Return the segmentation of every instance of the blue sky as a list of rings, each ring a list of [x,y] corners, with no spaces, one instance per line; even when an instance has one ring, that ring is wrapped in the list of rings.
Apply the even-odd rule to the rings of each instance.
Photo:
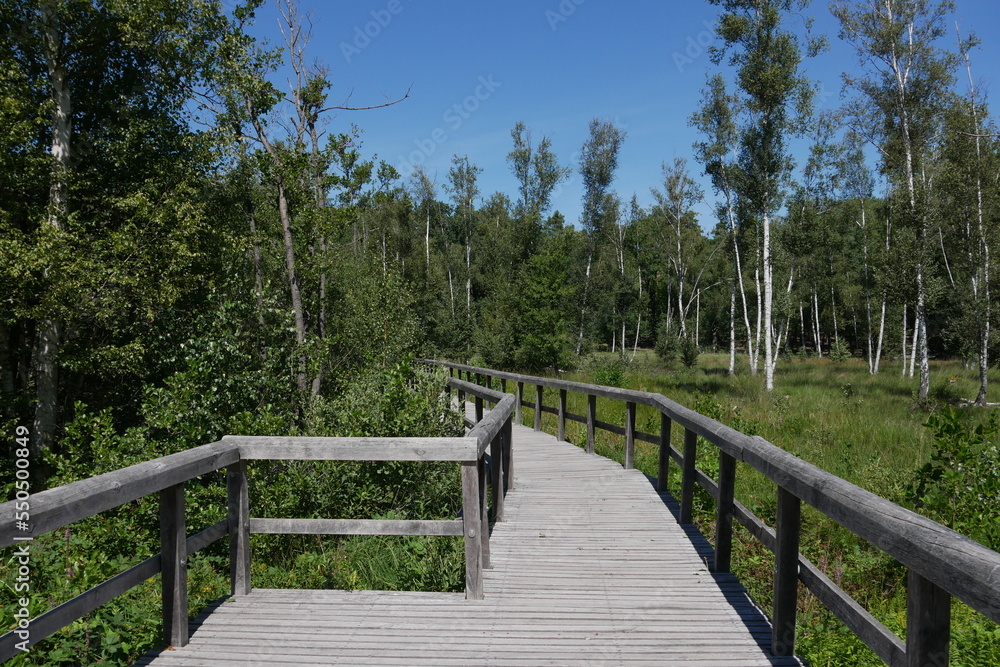
[[[410,98],[393,107],[371,111],[339,112],[329,119],[328,131],[343,132],[354,122],[363,130],[363,151],[401,168],[417,162],[443,187],[454,154],[465,155],[483,170],[479,182],[483,198],[498,190],[514,198],[517,186],[506,162],[513,124],[523,120],[537,139],[547,134],[561,163],[573,167],[573,175],[554,197],[553,204],[571,224],[579,221],[582,186],[575,167],[592,118],[613,120],[627,132],[614,187],[625,201],[635,193],[644,207],[651,203],[650,189],[661,182],[661,163],[682,156],[699,175],[690,145],[698,138],[687,122],[699,103],[707,73],[715,70],[704,48],[715,40],[711,28],[719,10],[705,1],[514,0],[473,2],[456,0],[300,0],[300,12],[310,15],[313,25],[312,56],[331,68],[331,102],[365,106],[410,92]],[[842,71],[855,69],[857,60],[852,48],[838,41],[836,24],[823,1],[807,10],[816,20],[814,30],[828,35],[831,49],[806,63],[808,76],[820,83],[819,109],[839,107]],[[975,77],[989,89],[1000,59],[1000,9],[982,0],[959,2],[956,17],[963,30],[974,29],[984,43],[973,62]],[[277,43],[281,40],[273,4],[260,11],[254,33]],[[708,205],[699,207],[703,228],[715,225]],[[710,202],[713,198],[706,179],[701,178]]]

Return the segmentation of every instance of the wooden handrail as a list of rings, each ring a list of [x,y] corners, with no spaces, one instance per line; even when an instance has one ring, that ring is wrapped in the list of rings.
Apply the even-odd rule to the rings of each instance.
[[[734,517],[779,557],[775,580],[774,632],[771,652],[784,656],[794,652],[795,596],[796,579],[802,582],[887,664],[940,664],[942,654],[947,661],[949,623],[947,598],[952,595],[995,622],[1000,622],[1000,554],[940,524],[890,502],[798,458],[762,438],[746,435],[658,394],[520,374],[427,359],[460,375],[483,375],[517,383],[516,407],[534,407],[536,429],[541,428],[541,412],[557,413],[557,437],[564,437],[566,413],[564,392],[571,391],[588,396],[587,452],[593,452],[595,430],[603,428],[626,436],[625,466],[631,463],[635,405],[648,405],[661,412],[661,423],[658,490],[664,490],[670,457],[681,463],[681,522],[690,523],[695,483],[705,488],[717,502],[715,570],[728,572],[732,538],[731,523]],[[909,568],[907,643],[901,641],[798,552],[801,501],[808,504]],[[733,498],[737,461],[751,466],[777,485],[779,493],[779,519],[773,531]],[[720,450],[720,479],[717,483],[694,466],[698,436]],[[627,418],[623,428],[596,419],[596,397],[625,402]],[[685,430],[683,455],[670,446],[671,425],[675,422]],[[559,410],[544,407],[541,401],[543,388],[560,390]],[[536,387],[535,403],[522,401],[525,383]]]
[[[259,436],[227,436],[215,442],[31,495],[31,530],[14,532],[15,500],[0,504],[0,547],[25,544],[42,535],[151,494],[160,494],[161,552],[30,621],[27,639],[29,645],[44,639],[107,602],[163,572],[163,639],[172,646],[187,644],[187,560],[190,555],[228,535],[230,539],[230,566],[232,593],[239,596],[251,591],[249,535],[255,533],[402,535],[464,535],[466,558],[466,596],[471,599],[483,598],[482,569],[489,566],[489,505],[496,520],[502,520],[503,493],[514,485],[510,478],[511,422],[515,399],[505,394],[455,381],[470,393],[490,400],[496,406],[463,438],[298,438]],[[358,521],[331,519],[268,519],[250,518],[246,461],[256,459],[281,460],[443,461],[461,463],[463,491],[462,518],[451,521]],[[226,519],[193,536],[186,536],[183,485],[189,480],[223,468],[227,469],[228,505]],[[0,636],[0,662],[17,655],[17,645],[26,640],[17,629]],[[490,450],[493,501],[487,493],[485,451]]]

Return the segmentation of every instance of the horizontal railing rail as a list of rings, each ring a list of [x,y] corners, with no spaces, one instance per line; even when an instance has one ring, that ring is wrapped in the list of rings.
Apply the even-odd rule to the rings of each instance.
[[[950,633],[950,600],[953,596],[993,621],[1000,622],[1000,554],[942,525],[884,499],[796,457],[760,437],[749,436],[687,408],[659,394],[513,373],[455,363],[427,360],[474,384],[515,383],[515,420],[521,424],[523,407],[534,409],[534,430],[541,430],[544,412],[557,415],[557,438],[565,440],[566,420],[584,423],[587,430],[586,449],[593,454],[596,430],[602,429],[625,437],[624,466],[633,468],[636,439],[659,445],[657,490],[665,492],[669,461],[674,458],[681,470],[680,522],[691,524],[695,485],[701,486],[716,502],[714,571],[729,572],[731,563],[734,518],[776,556],[771,650],[776,655],[794,654],[797,583],[801,582],[888,665],[947,665]],[[907,567],[907,641],[902,641],[799,552],[802,501]],[[776,484],[778,497],[776,524],[772,529],[733,497],[738,462],[743,462]],[[718,481],[695,467],[699,436],[716,447],[719,453]],[[624,427],[597,420],[597,397],[625,402],[626,412]],[[635,428],[636,405],[650,406],[661,414],[660,434],[638,433]],[[588,415],[571,415],[566,408],[568,391],[588,396]],[[683,452],[670,444],[673,423],[684,429]],[[544,406],[543,399],[545,389],[558,390],[558,407]],[[535,386],[534,401],[524,400],[524,385]]]
[[[188,640],[186,560],[193,554],[223,538],[229,537],[231,592],[243,596],[251,591],[249,536],[253,534],[392,535],[464,536],[466,559],[466,598],[483,598],[482,568],[489,567],[489,520],[502,520],[503,496],[510,474],[503,461],[509,460],[513,397],[465,386],[465,390],[497,404],[462,438],[327,438],[251,436],[227,436],[215,442],[30,495],[30,530],[15,530],[15,501],[0,504],[0,548],[27,544],[42,535],[150,495],[159,494],[161,551],[154,555],[0,637],[0,662],[14,657],[22,648],[36,643],[162,572],[162,609],[164,641],[171,646],[185,646]],[[247,462],[253,460],[342,461],[441,461],[461,464],[462,508],[458,520],[377,520],[258,518],[249,514]],[[224,468],[227,472],[227,518],[192,536],[186,534],[184,487],[187,481]]]

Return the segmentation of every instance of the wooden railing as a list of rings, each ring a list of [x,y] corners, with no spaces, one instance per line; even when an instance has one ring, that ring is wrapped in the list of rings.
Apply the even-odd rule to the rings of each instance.
[[[681,468],[680,522],[691,524],[695,484],[702,486],[716,501],[714,571],[730,572],[734,518],[776,555],[771,651],[778,656],[794,654],[797,589],[799,580],[888,665],[915,667],[948,665],[951,597],[959,599],[994,622],[1000,622],[1000,554],[944,526],[905,509],[781,450],[761,437],[748,436],[658,394],[523,375],[458,364],[429,361],[450,369],[452,374],[489,387],[498,378],[503,391],[513,382],[516,396],[515,420],[521,424],[523,407],[534,408],[534,430],[541,430],[543,413],[557,415],[556,437],[565,440],[567,420],[586,424],[586,449],[593,454],[596,428],[624,436],[624,467],[632,468],[636,439],[659,446],[658,491],[665,491],[670,458],[675,460]],[[799,552],[801,502],[807,503],[908,568],[906,642],[902,641]],[[777,516],[773,530],[733,497],[738,461],[761,473],[777,485]],[[718,480],[713,479],[695,466],[699,436],[719,450]],[[626,415],[624,427],[597,420],[597,397],[624,402]],[[660,412],[660,434],[651,434],[635,431],[636,405],[649,406]],[[585,416],[567,412],[567,392],[587,395],[588,410]],[[669,444],[673,423],[684,429],[683,453]],[[543,405],[544,389],[558,390],[558,407]],[[535,386],[533,401],[524,400],[524,385]]]
[[[18,645],[29,646],[49,636],[162,571],[162,610],[164,642],[177,647],[188,643],[187,560],[193,554],[228,535],[232,595],[245,595],[251,591],[249,535],[256,534],[389,535],[465,536],[466,598],[483,599],[483,567],[489,567],[489,505],[495,520],[502,520],[503,489],[509,485],[510,437],[515,398],[451,378],[449,386],[474,397],[480,407],[484,400],[494,403],[494,409],[484,417],[482,408],[466,437],[438,438],[333,438],[225,436],[222,440],[29,496],[30,531],[15,530],[15,501],[0,504],[0,548],[28,544],[36,537],[151,494],[159,494],[161,552],[28,622],[28,628],[15,629],[0,637],[0,661],[8,660],[19,652]],[[250,517],[246,461],[259,459],[309,461],[444,461],[460,463],[463,501],[460,519],[433,521],[260,518]],[[227,518],[191,537],[186,534],[184,485],[188,480],[226,468],[228,501]],[[487,474],[495,493],[487,494]]]

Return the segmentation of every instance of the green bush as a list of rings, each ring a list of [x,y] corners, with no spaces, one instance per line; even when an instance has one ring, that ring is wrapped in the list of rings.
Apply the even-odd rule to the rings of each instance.
[[[680,355],[681,361],[686,368],[694,368],[697,364],[699,352],[696,342],[691,338],[689,337],[682,340],[680,344]]]
[[[679,351],[679,343],[677,337],[669,333],[661,333],[658,337],[654,346],[654,350],[658,357],[665,363],[669,363],[677,358]]]
[[[829,354],[829,358],[835,362],[841,363],[851,358],[851,352],[845,343],[841,340],[837,338],[832,345]]]
[[[953,408],[945,408],[939,412],[932,414],[924,425],[933,432],[936,442],[930,461],[917,470],[911,490],[911,497],[917,508],[932,518],[970,537],[995,550],[1000,548],[1000,445],[997,414],[993,414],[986,424],[972,425],[967,414]]]
[[[625,383],[625,377],[626,363],[618,358],[610,358],[595,357],[591,362],[590,367],[593,374],[593,382],[598,385],[617,387],[622,387]]]

